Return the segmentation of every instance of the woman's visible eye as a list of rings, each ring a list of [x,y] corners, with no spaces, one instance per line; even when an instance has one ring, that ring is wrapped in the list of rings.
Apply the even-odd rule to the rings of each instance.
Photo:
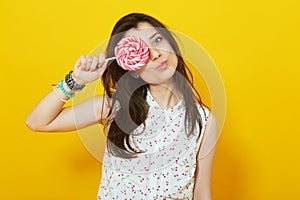
[[[156,43],[154,44],[159,44],[163,39],[163,37],[159,36],[157,37],[156,37],[154,42]]]

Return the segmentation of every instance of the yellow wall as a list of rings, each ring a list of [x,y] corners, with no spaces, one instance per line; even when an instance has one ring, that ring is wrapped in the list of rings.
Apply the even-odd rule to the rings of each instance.
[[[209,53],[217,65],[224,81],[227,97],[227,116],[225,125],[219,141],[213,172],[213,191],[214,199],[242,200],[291,199],[300,199],[299,184],[300,175],[299,146],[299,96],[299,44],[299,3],[295,0],[275,1],[263,1],[213,0],[209,1],[195,0],[176,1],[172,0],[128,0],[102,1],[98,0],[72,1],[19,1],[5,1],[0,2],[1,28],[1,71],[0,75],[1,97],[1,179],[1,199],[9,200],[22,199],[30,200],[39,199],[47,200],[60,199],[86,200],[95,199],[101,175],[101,164],[87,152],[76,132],[54,134],[44,133],[35,133],[27,129],[24,124],[25,118],[36,103],[45,93],[51,90],[50,84],[58,81],[69,71],[80,54],[87,54],[98,44],[109,36],[115,22],[123,15],[132,12],[145,12],[161,20],[171,28],[189,35],[200,43]]]

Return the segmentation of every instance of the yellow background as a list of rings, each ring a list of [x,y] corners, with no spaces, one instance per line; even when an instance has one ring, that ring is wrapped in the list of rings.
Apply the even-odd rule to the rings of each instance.
[[[218,144],[213,171],[213,199],[239,200],[300,199],[299,184],[300,177],[299,144],[299,99],[299,44],[299,4],[296,0],[274,1],[264,1],[212,0],[208,1],[196,0],[175,1],[167,0],[125,0],[45,1],[13,1],[5,0],[0,2],[1,32],[1,71],[0,75],[1,97],[1,187],[1,199],[9,200],[24,199],[28,200],[41,199],[45,200],[62,199],[84,200],[95,199],[101,175],[101,164],[85,150],[76,132],[54,134],[33,132],[26,128],[24,122],[28,114],[40,98],[52,89],[50,84],[55,83],[69,71],[80,54],[87,54],[98,44],[109,36],[115,22],[122,16],[131,12],[144,12],[159,19],[171,28],[186,34],[198,41],[209,53],[217,65],[224,81],[227,95],[227,113],[226,122]]]

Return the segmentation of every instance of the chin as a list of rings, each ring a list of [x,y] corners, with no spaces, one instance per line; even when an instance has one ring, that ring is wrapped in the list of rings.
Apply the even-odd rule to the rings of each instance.
[[[170,77],[163,77],[160,79],[151,79],[153,80],[148,79],[144,80],[146,79],[143,80],[149,84],[157,85],[169,83],[172,79],[172,76],[168,76]]]

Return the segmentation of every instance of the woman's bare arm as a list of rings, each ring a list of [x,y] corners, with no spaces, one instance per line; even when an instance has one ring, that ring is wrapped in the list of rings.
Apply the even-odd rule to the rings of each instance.
[[[26,120],[26,125],[31,129],[35,131],[48,132],[54,132],[71,131],[77,129],[83,128],[96,123],[99,121],[105,120],[110,108],[108,98],[104,98],[104,96],[97,96],[90,98],[83,102],[77,105],[69,107],[64,107],[64,100],[68,100],[68,97],[64,94],[60,88],[56,88],[56,90],[51,91],[43,98],[40,101],[34,108]],[[87,56],[81,55],[74,65],[74,71],[72,75],[76,80],[83,84],[92,82],[100,78],[107,67],[104,54],[100,54],[99,56]],[[65,81],[63,81],[63,88],[70,94],[75,92],[69,89]]]
[[[215,118],[211,113],[207,122],[207,127],[204,134],[203,142],[208,142],[214,146],[210,146],[210,152],[203,157],[202,156],[201,152],[200,154],[201,149],[201,147],[198,153],[197,158],[197,166],[195,176],[195,184],[194,189],[193,200],[210,200],[212,199],[211,194],[211,178],[213,161],[215,153],[216,148],[215,146],[215,142],[211,142],[214,140],[215,141],[217,133],[216,120]]]
[[[43,132],[59,132],[70,131],[83,128],[97,123],[101,121],[105,120],[110,108],[108,100],[102,95],[95,96],[90,98],[79,104],[72,106],[67,107],[63,107],[63,103],[55,96],[54,92],[50,92],[39,102],[29,115],[26,120],[26,124],[31,130]],[[102,109],[102,104],[103,106],[103,112]]]

